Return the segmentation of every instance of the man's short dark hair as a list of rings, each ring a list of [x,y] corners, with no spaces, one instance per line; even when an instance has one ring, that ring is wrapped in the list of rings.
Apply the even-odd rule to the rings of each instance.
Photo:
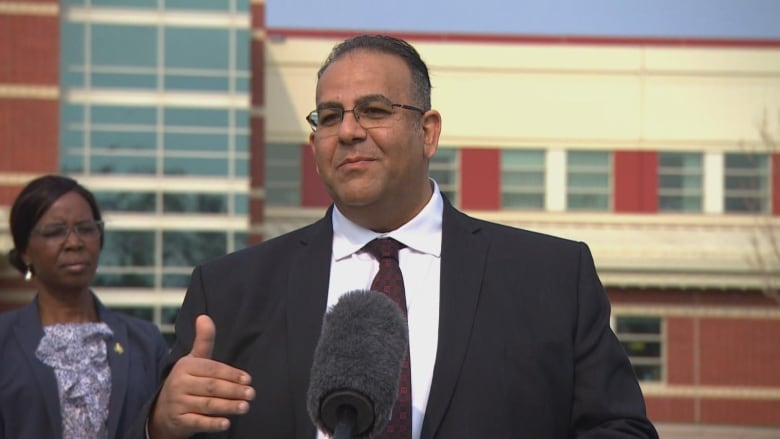
[[[416,100],[415,104],[419,105],[425,110],[429,110],[431,106],[431,84],[427,67],[417,51],[412,45],[401,39],[385,35],[359,35],[346,40],[334,47],[318,72],[317,76],[318,80],[329,66],[344,55],[357,50],[365,50],[398,56],[404,61],[410,70],[412,82],[412,98]]]

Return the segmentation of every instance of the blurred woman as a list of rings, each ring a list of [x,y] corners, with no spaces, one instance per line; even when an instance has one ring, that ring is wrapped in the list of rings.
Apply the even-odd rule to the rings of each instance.
[[[49,175],[33,180],[21,192],[13,204],[10,215],[10,228],[15,248],[10,251],[9,260],[38,290],[32,302],[22,308],[0,314],[0,438],[113,438],[121,436],[157,389],[161,360],[167,352],[167,346],[157,327],[151,323],[106,309],[89,287],[95,275],[103,242],[103,221],[93,194],[71,178]]]

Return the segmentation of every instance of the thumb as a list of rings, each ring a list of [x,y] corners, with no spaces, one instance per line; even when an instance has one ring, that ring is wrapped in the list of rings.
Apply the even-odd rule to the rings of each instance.
[[[190,355],[200,358],[211,358],[213,349],[216,329],[213,320],[207,315],[203,314],[198,316],[197,317],[195,323],[195,337]]]

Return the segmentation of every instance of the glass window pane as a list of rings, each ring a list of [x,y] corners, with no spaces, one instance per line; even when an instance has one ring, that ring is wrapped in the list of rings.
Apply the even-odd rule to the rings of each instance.
[[[60,167],[62,172],[68,174],[79,174],[84,172],[84,157],[81,149],[67,148],[62,148],[60,151]]]
[[[92,62],[94,66],[139,66],[154,67],[157,63],[157,28],[149,26],[137,26],[92,24],[91,28],[92,36]]]
[[[235,68],[240,71],[248,72],[250,68],[249,62],[250,58],[252,37],[248,30],[240,29],[235,31],[236,33],[236,64]]]
[[[610,209],[612,192],[611,183],[612,174],[611,163],[611,153],[600,151],[568,151],[567,156],[567,208],[574,210],[597,210],[601,211]]]
[[[658,170],[659,184],[658,190],[659,210],[664,211],[694,212],[701,211],[703,192],[703,181],[702,154],[696,153],[660,152],[659,156],[659,166]]]
[[[157,76],[153,73],[144,74],[138,73],[111,73],[91,72],[91,86],[97,88],[122,88],[145,89],[153,89],[157,87]]]
[[[163,260],[164,266],[171,267],[179,266],[190,267],[216,257],[226,254],[227,248],[226,234],[223,232],[183,232],[165,231],[163,234]]]
[[[197,10],[198,11],[230,11],[231,0],[212,0],[204,1],[182,0],[165,0],[165,5],[166,9],[181,9],[191,11]]]
[[[156,9],[158,0],[91,0],[91,4],[94,6],[119,6],[127,8],[149,8]]]
[[[661,323],[659,318],[655,317],[625,316],[627,317],[618,317],[616,320],[617,328],[617,332],[622,333],[645,334],[659,334],[661,330]]]
[[[300,164],[301,146],[297,144],[268,144],[266,150],[266,162],[265,166],[266,184],[266,203],[270,206],[300,206],[300,183],[301,177]]]
[[[596,188],[605,191],[609,188],[610,175],[602,174],[577,173],[570,173],[568,176],[568,184],[572,192],[576,188]]]
[[[103,148],[111,150],[156,150],[156,133],[152,131],[101,131],[94,130],[91,132],[92,148]]]
[[[628,354],[629,356],[650,357],[660,357],[661,352],[660,349],[660,342],[656,341],[649,341],[633,340],[635,341],[622,342],[624,349]]]
[[[91,158],[90,172],[97,174],[122,174],[145,175],[154,175],[156,172],[156,157],[135,156],[118,154],[107,155],[93,154]]]
[[[166,324],[175,324],[176,319],[179,313],[180,307],[163,306],[161,310],[161,322],[159,323]]]
[[[189,284],[190,275],[176,274],[164,274],[162,278],[162,288],[187,288]]]
[[[589,167],[606,168],[610,165],[609,153],[603,152],[573,151],[569,151],[567,157],[568,165],[581,168]]]
[[[770,183],[769,158],[768,154],[759,154],[733,153],[725,155],[724,196],[725,211],[730,212],[768,212],[770,205],[771,187]]]
[[[150,288],[154,287],[154,276],[151,274],[129,273],[114,273],[98,272],[93,281],[93,285],[106,287],[141,287]]]
[[[540,209],[544,209],[544,196],[537,194],[514,194],[504,193],[502,196],[502,206],[506,207],[519,208]]]
[[[533,170],[528,172],[506,172],[502,173],[502,185],[507,186],[520,186],[526,188],[535,188],[539,191],[543,192],[544,186],[544,181],[545,177],[543,171],[534,172]]]
[[[609,210],[609,197],[605,195],[600,195],[592,194],[588,195],[582,194],[568,194],[567,199],[567,208],[575,210]]]
[[[165,88],[172,90],[216,91],[230,91],[229,80],[227,76],[204,76],[188,74],[167,74],[165,77]]]
[[[247,177],[249,174],[249,159],[238,158],[234,161],[235,165],[235,176],[240,177]]]
[[[94,193],[97,201],[104,212],[109,212],[113,211],[120,212],[154,212],[156,209],[156,197],[154,193],[146,192],[124,192],[98,191]]]
[[[640,381],[661,381],[661,365],[634,365],[633,367],[635,374]]]
[[[155,246],[154,235],[154,231],[140,231],[112,230],[110,223],[106,225],[106,231],[104,239],[104,246],[100,258],[100,266],[131,267],[150,266],[155,266],[154,250]]]
[[[539,150],[537,151],[502,151],[501,156],[501,164],[503,169],[510,169],[517,166],[526,168],[530,167],[535,168],[539,168],[545,166],[545,155],[544,151]]]
[[[196,151],[228,151],[228,138],[226,134],[187,133],[175,132],[166,132],[164,136],[165,148],[167,150]]]
[[[234,235],[234,250],[238,250],[248,247],[249,243],[248,233],[240,232],[235,232]]]
[[[170,68],[185,68],[229,70],[229,32],[224,29],[182,28],[165,28],[165,67]]]
[[[67,41],[68,44],[60,44],[60,63],[66,69],[84,64],[84,24],[65,20],[60,21],[60,29],[61,41]],[[73,82],[68,84],[75,85]]]
[[[543,209],[545,194],[545,152],[541,150],[503,150],[501,154],[501,191],[502,207],[507,208],[534,209]]]
[[[166,157],[164,161],[164,171],[165,175],[193,175],[216,176],[224,176],[228,175],[227,160],[223,158],[178,157]]]
[[[228,111],[224,110],[205,109],[195,108],[166,108],[164,111],[165,126],[178,126],[183,127],[187,126],[194,127],[225,127],[229,125]]]
[[[106,106],[96,105],[91,108],[92,123],[97,124],[116,124],[139,125],[149,125],[153,126],[157,123],[156,109],[152,107],[134,106],[130,107],[120,106]]]
[[[249,206],[248,196],[245,194],[235,194],[234,197],[234,209],[235,209],[233,213],[239,215],[248,214]]]
[[[163,208],[164,212],[186,213],[223,213],[227,212],[227,195],[220,194],[172,193],[165,193],[163,196]]]

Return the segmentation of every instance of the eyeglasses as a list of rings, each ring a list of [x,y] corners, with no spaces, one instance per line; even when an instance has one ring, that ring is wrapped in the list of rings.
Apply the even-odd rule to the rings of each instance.
[[[82,221],[71,226],[61,223],[54,223],[46,224],[35,229],[33,231],[50,243],[60,243],[65,241],[69,236],[72,230],[80,239],[85,241],[90,240],[94,240],[98,238],[102,235],[104,225],[103,221]]]
[[[425,110],[409,105],[393,103],[389,101],[381,100],[374,100],[357,104],[351,109],[346,109],[339,107],[324,107],[313,110],[306,118],[313,131],[324,135],[335,134],[339,125],[343,120],[345,113],[352,112],[359,125],[365,129],[389,126],[393,116],[397,108],[419,112],[421,114],[425,114]]]

